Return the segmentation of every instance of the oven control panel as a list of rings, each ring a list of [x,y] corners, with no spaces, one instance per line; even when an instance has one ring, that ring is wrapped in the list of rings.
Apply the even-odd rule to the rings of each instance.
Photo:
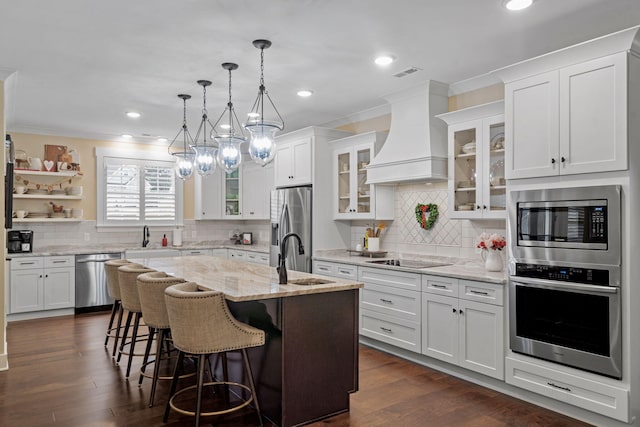
[[[516,263],[516,276],[567,282],[609,286],[609,271],[607,270],[561,266],[553,266],[536,264]]]

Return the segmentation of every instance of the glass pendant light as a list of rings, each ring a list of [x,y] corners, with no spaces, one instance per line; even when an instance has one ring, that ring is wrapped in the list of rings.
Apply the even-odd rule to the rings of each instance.
[[[193,148],[195,151],[195,160],[194,165],[197,172],[202,176],[207,176],[215,172],[216,164],[217,146],[211,141],[207,141],[207,135],[214,127],[208,118],[208,114],[206,102],[206,93],[207,87],[213,83],[208,80],[198,80],[197,84],[203,87],[203,100],[202,119],[195,138],[195,144]],[[211,130],[207,132],[207,124],[210,126]],[[199,142],[201,133],[202,135],[202,142]]]
[[[183,123],[181,129],[168,147],[168,152],[175,157],[176,161],[175,166],[175,170],[177,177],[184,180],[188,179],[192,176],[194,169],[195,152],[192,147],[193,143],[193,140],[187,128],[186,115],[186,101],[192,97],[186,94],[179,94],[178,97],[183,100]],[[178,144],[175,148],[174,145],[178,140],[182,133],[182,148]]]
[[[241,148],[241,144],[246,141],[242,128],[236,115],[232,100],[231,72],[237,69],[238,65],[234,63],[223,63],[222,68],[228,71],[229,79],[229,95],[228,102],[223,112],[214,125],[213,129],[215,133],[214,139],[218,144],[218,152],[217,156],[218,164],[228,173],[235,171],[240,165],[242,161]],[[236,131],[240,131],[240,135],[236,135]],[[226,117],[227,121],[223,121]]]
[[[264,50],[270,47],[272,43],[268,40],[259,39],[253,41],[253,45],[261,51],[260,82],[258,94],[251,110],[248,114],[248,119],[244,126],[251,134],[249,149],[250,156],[257,164],[266,165],[274,159],[276,152],[275,139],[275,133],[284,129],[284,122],[282,118],[270,97],[264,85]],[[271,108],[276,113],[265,119],[265,97],[268,102],[267,109]]]

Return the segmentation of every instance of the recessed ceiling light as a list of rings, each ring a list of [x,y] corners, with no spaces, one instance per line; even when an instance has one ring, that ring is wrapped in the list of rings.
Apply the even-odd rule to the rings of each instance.
[[[527,8],[532,5],[533,1],[534,0],[505,0],[504,5],[508,10],[515,11],[521,10]]]
[[[311,90],[299,90],[297,93],[298,96],[301,97],[310,97],[314,92]]]
[[[122,134],[121,137],[125,139],[131,139],[132,137],[132,135],[130,134]]]
[[[395,61],[394,57],[390,55],[382,55],[377,57],[374,61],[377,65],[381,66],[385,66],[389,65]]]
[[[142,115],[138,112],[130,111],[128,112],[126,112],[126,116],[130,118],[138,118]]]
[[[168,142],[168,139],[164,137],[158,137],[157,140],[159,142]]]

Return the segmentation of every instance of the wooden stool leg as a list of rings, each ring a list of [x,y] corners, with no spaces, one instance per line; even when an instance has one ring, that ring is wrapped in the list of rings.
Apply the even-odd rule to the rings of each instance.
[[[117,326],[115,339],[113,348],[112,357],[113,358],[115,358],[118,347],[118,343],[120,339],[120,332],[122,324],[122,321],[124,310],[122,306],[121,301],[119,301],[118,316]]]
[[[185,355],[185,353],[179,350],[178,356],[174,370],[174,373],[170,388],[169,394],[167,400],[163,417],[163,423],[167,422],[169,414],[171,408],[170,403],[171,398],[174,396],[177,386],[180,374],[181,374],[181,369]]]
[[[166,334],[166,329],[159,329],[158,334],[156,348],[156,357],[154,365],[154,369],[152,383],[151,391],[150,392],[149,407],[153,407],[155,393],[158,381],[159,375],[159,366],[161,358],[162,352],[162,347],[165,340]]]
[[[197,384],[197,397],[195,415],[195,427],[199,427],[202,400],[204,377],[205,359],[205,355],[201,354],[198,359],[199,359],[198,373]]]
[[[111,332],[115,318],[116,313],[118,309],[118,302],[116,299],[113,304],[110,318],[107,330],[105,339],[104,346],[107,347],[109,338],[110,338]]]
[[[241,349],[242,356],[244,363],[245,368],[245,372],[248,377],[252,395],[253,401],[255,406],[259,421],[259,425],[262,426],[263,424],[258,399],[255,386],[254,379],[246,349]]]
[[[146,371],[146,367],[149,357],[154,336],[156,331],[155,328],[148,327],[149,333],[147,342],[143,359],[138,385],[141,386],[144,376],[144,372]],[[156,359],[156,362],[160,359]]]
[[[132,312],[128,312],[124,330],[121,340],[120,346],[117,359],[116,360],[117,364],[120,361],[124,347],[126,342],[129,329],[131,323],[131,319],[133,315],[133,313]]]
[[[135,346],[137,339],[137,335],[140,321],[141,317],[141,313],[135,313],[134,327],[133,329],[131,342],[128,361],[127,366],[126,374],[125,378],[128,379],[130,372],[133,358],[134,354]]]

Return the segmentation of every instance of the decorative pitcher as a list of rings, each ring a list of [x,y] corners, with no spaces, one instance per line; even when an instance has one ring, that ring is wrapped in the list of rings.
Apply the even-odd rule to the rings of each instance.
[[[503,261],[499,251],[495,250],[482,250],[482,257],[485,263],[485,269],[488,271],[498,272],[503,270],[504,264],[503,266]]]

